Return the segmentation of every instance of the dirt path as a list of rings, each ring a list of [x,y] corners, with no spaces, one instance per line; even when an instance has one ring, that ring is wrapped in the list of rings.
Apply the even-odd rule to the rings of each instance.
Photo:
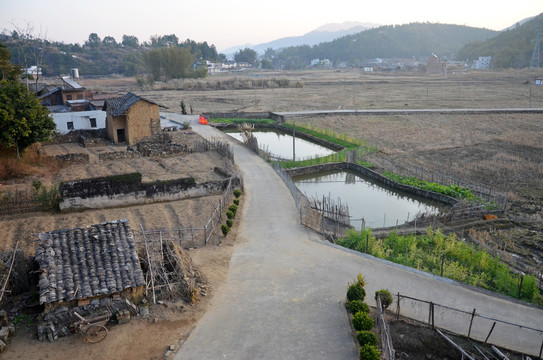
[[[243,173],[246,191],[250,194],[242,219],[239,235],[242,241],[234,250],[226,283],[217,296],[212,307],[204,316],[177,355],[176,359],[228,358],[241,359],[297,359],[301,358],[324,359],[353,359],[357,358],[343,303],[347,283],[354,280],[356,274],[362,272],[367,279],[368,303],[373,303],[371,294],[382,288],[464,310],[469,313],[475,307],[478,313],[537,328],[543,323],[543,310],[532,307],[474,290],[469,287],[328,245],[298,223],[298,216],[291,195],[280,179],[265,162],[241,146],[234,146],[236,161]],[[537,355],[541,343],[540,334],[495,329],[493,340],[509,348],[522,350]],[[462,318],[439,318],[440,326],[465,333],[466,324]],[[489,329],[485,322],[473,326],[472,336],[484,339]],[[213,129],[196,125],[195,129],[206,137],[221,137]],[[402,314],[415,317],[427,311],[416,307],[402,309]]]

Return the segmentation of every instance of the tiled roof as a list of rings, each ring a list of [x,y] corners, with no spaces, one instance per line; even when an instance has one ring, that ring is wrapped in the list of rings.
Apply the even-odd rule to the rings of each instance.
[[[84,89],[84,88],[69,76],[63,76],[62,79],[68,86],[76,90]]]
[[[143,100],[149,103],[162,107],[164,107],[160,105],[153,102],[149,100],[136,95],[130,92],[125,95],[117,98],[107,99],[105,103],[104,110],[111,114],[113,116],[118,116],[126,112],[129,108],[135,104],[140,100]]]
[[[47,303],[80,299],[119,292],[125,289],[144,285],[145,282],[128,220],[124,219],[98,224],[86,227],[52,231],[39,234],[39,239],[36,246],[36,259],[39,264],[41,273],[39,282],[40,294],[40,303]]]

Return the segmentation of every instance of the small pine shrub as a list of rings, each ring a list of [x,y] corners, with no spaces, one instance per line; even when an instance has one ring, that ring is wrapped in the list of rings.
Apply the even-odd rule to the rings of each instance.
[[[230,228],[232,228],[233,224],[233,220],[229,219],[226,220],[226,225]]]
[[[386,309],[392,304],[393,300],[392,294],[391,294],[389,290],[386,289],[382,289],[375,292],[375,299],[376,301],[379,296],[381,299],[381,303],[384,309]]]
[[[230,211],[234,213],[234,215],[236,215],[238,207],[237,205],[233,204],[234,205],[230,205],[228,209]]]
[[[237,189],[233,191],[233,193],[236,198],[239,198],[240,197],[242,193],[241,190]]]
[[[239,206],[240,201],[238,200],[240,199],[234,199],[233,202],[235,205]]]
[[[366,344],[360,348],[360,360],[379,360],[381,354],[379,350],[378,350],[376,346]]]
[[[226,236],[230,230],[230,229],[226,224],[222,224],[221,226],[221,230],[224,236]]]
[[[369,331],[359,331],[357,334],[357,339],[359,343],[361,346],[368,345],[376,346],[378,345],[378,341],[377,337],[373,332]]]
[[[374,321],[367,313],[359,312],[353,316],[353,321],[352,319],[353,326],[357,331],[361,331],[365,330],[367,331],[371,330],[374,326]]]
[[[228,219],[232,219],[236,216],[235,215],[232,211],[228,211],[227,210],[226,215]]]
[[[359,312],[369,313],[369,306],[364,302],[360,300],[354,300],[350,302],[349,303],[348,308],[349,306],[349,311],[353,314],[355,314]]]
[[[356,284],[352,284],[348,287],[347,294],[347,300],[350,302],[356,300],[364,301],[365,295],[366,297],[366,292],[364,288]]]

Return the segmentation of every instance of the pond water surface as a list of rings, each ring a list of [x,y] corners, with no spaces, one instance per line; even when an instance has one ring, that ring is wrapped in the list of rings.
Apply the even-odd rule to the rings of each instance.
[[[273,157],[277,157],[282,159],[293,160],[293,139],[292,135],[272,130],[253,130],[253,135],[257,138],[258,144],[260,149],[272,154]],[[315,143],[296,137],[295,142],[295,160],[301,160],[318,157],[326,156],[334,153],[335,151]],[[244,141],[241,132],[225,132],[229,135],[240,141]]]
[[[445,208],[445,204],[394,189],[383,184],[372,181],[351,171],[331,171],[293,177],[292,179],[300,190],[309,198],[316,198],[321,199],[329,196],[333,200],[340,198],[343,204],[347,203],[352,221],[351,225],[360,230],[361,223],[360,219],[364,218],[366,226],[374,228],[399,225],[411,220],[419,213],[434,214]]]

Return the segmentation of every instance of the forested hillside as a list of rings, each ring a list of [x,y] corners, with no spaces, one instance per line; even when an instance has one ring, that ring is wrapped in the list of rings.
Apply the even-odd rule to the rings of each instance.
[[[482,56],[492,56],[491,66],[494,68],[523,68],[529,66],[533,51],[538,30],[543,31],[543,13],[533,19],[506,31],[505,31],[494,37],[485,41],[479,41],[471,42],[464,46],[457,54],[457,59],[462,60],[468,59],[472,60]],[[543,48],[543,43],[540,47]]]
[[[320,44],[312,47],[306,46],[301,46],[286,48],[277,55],[274,63],[281,64],[285,67],[294,67],[303,66],[315,58],[326,58],[332,61],[345,61],[354,66],[365,59],[384,58],[398,58],[427,57],[433,55],[453,57],[458,50],[468,42],[486,40],[499,33],[492,30],[456,25],[424,23],[413,23],[398,26],[390,25],[368,30],[352,35],[348,35],[330,42]]]
[[[38,61],[44,76],[57,76],[63,74],[69,74],[71,68],[78,68],[82,75],[107,75],[116,74],[128,76],[145,73],[151,73],[158,76],[156,77],[170,75],[167,71],[156,72],[157,58],[166,54],[161,49],[168,48],[177,49],[185,51],[170,51],[169,55],[178,55],[186,61],[190,60],[190,68],[196,59],[203,61],[207,60],[216,61],[220,58],[214,45],[209,46],[207,42],[198,43],[189,39],[181,43],[176,35],[153,36],[149,41],[141,43],[135,36],[124,35],[121,42],[117,42],[113,37],[107,36],[102,39],[95,33],[90,34],[88,39],[83,45],[75,44],[67,44],[34,37],[30,34],[23,34],[15,31],[9,35],[0,35],[0,41],[8,47],[12,54],[12,61],[23,68],[35,65]],[[166,68],[167,59],[158,59],[159,67]],[[184,76],[192,75],[186,71],[182,71]]]

